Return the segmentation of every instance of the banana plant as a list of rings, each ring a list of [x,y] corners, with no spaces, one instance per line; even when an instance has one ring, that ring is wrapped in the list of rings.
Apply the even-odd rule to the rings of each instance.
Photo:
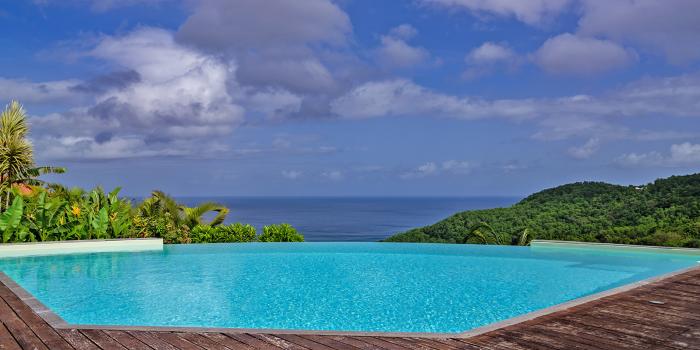
[[[53,198],[47,199],[47,193],[43,191],[37,196],[36,203],[36,207],[33,215],[27,217],[30,222],[30,228],[36,232],[37,232],[41,241],[48,241],[52,239],[52,236],[58,235],[63,228],[61,217],[62,213],[67,203],[67,202],[58,198]]]
[[[90,212],[91,237],[89,238],[95,237],[93,238],[101,239],[108,238],[109,220],[108,212],[106,207],[102,207],[97,213]]]
[[[21,196],[15,196],[14,200],[7,210],[0,214],[0,230],[2,233],[2,237],[3,243],[14,242],[24,242],[28,238],[33,242],[34,237],[29,231],[27,227],[22,224],[22,218],[24,210],[24,202]]]
[[[121,189],[118,187],[107,195],[109,222],[113,237],[122,237],[127,234],[131,226],[132,221],[131,218],[131,205],[128,201],[120,199],[118,195]]]

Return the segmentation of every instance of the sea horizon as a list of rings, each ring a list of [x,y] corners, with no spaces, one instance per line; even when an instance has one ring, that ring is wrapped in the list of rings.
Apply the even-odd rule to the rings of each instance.
[[[202,196],[194,197],[180,196],[175,198],[188,206],[204,201],[216,201],[231,209],[225,223],[239,222],[253,225],[260,233],[264,225],[283,223],[289,223],[298,229],[305,237],[306,241],[315,242],[365,242],[380,241],[400,232],[432,224],[459,212],[467,210],[487,209],[513,205],[523,197],[478,196],[470,197],[369,197],[293,196]]]

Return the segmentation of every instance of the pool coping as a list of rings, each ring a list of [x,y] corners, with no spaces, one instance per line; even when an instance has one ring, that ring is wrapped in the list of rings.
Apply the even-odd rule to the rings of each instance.
[[[700,256],[700,249],[696,248],[675,247],[665,246],[651,246],[608,243],[572,241],[544,240],[534,240],[530,242],[530,246],[534,248],[553,248],[594,249],[613,250],[631,252],[659,253],[696,256]]]
[[[521,315],[465,331],[453,333],[415,332],[332,331],[311,330],[248,328],[155,326],[94,325],[90,324],[74,324],[68,323],[2,271],[0,271],[0,282],[10,289],[16,296],[52,327],[58,329],[70,329],[132,331],[192,332],[201,333],[215,333],[286,334],[332,336],[362,336],[385,337],[438,338],[469,338],[487,333],[563,311],[591,302],[625,292],[696,270],[700,270],[700,264],[671,272],[579,298]]]
[[[12,258],[36,256],[58,255],[88,253],[122,252],[131,252],[154,251],[163,249],[163,238],[128,238],[126,239],[100,239],[34,242],[10,243],[4,243],[0,244],[0,258]]]

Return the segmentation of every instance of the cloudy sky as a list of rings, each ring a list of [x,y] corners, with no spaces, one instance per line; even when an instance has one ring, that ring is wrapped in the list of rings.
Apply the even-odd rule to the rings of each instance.
[[[180,195],[517,195],[572,181],[597,180],[619,183],[645,183],[658,177],[696,172],[700,165],[700,0],[302,0],[0,0],[0,101],[21,100],[31,115],[32,137],[39,163],[66,166],[70,171],[56,179],[68,185],[123,187],[126,194],[143,195],[156,188]]]

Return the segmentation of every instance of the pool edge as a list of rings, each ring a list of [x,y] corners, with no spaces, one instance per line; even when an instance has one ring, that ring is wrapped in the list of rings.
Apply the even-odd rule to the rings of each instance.
[[[200,327],[144,326],[95,325],[87,324],[72,324],[68,323],[2,271],[0,271],[0,281],[34,312],[52,327],[58,329],[69,329],[133,331],[191,332],[204,333],[216,333],[221,332],[259,334],[279,334],[333,336],[363,336],[386,337],[439,338],[457,338],[466,339],[492,332],[561,312],[608,297],[626,292],[696,270],[700,270],[700,264],[615,288],[576,299],[539,310],[462,332],[452,333],[410,332],[381,332],[305,330],[283,329]]]

